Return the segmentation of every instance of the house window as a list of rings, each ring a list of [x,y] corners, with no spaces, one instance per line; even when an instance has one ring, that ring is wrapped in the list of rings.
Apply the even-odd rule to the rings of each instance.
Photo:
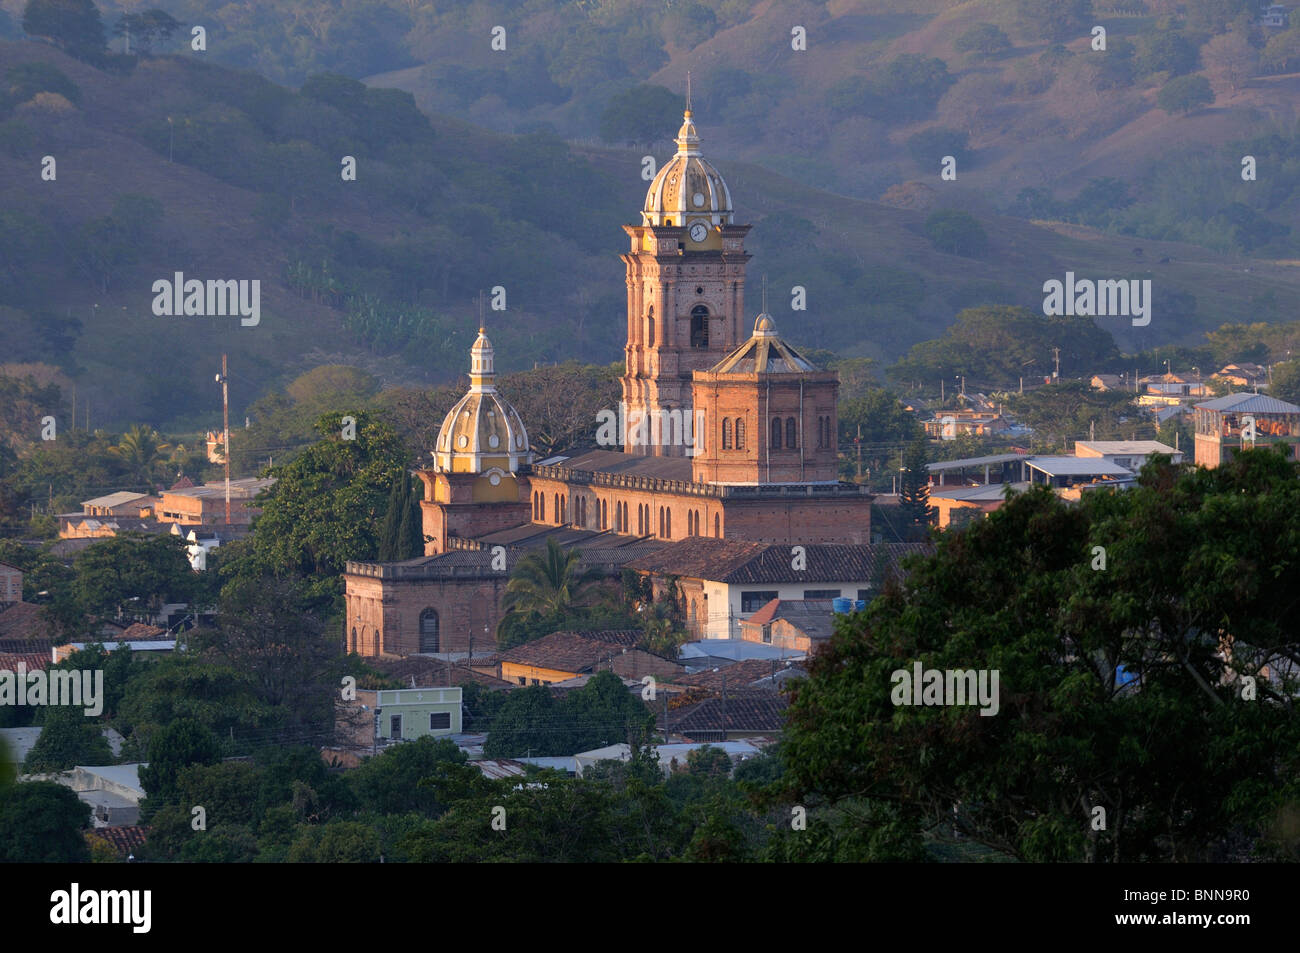
[[[451,713],[447,712],[430,712],[430,731],[439,730],[449,730],[451,727]]]
[[[740,450],[745,450],[745,426],[743,418],[737,418],[735,424],[735,449]]]
[[[722,429],[721,448],[724,450],[730,450],[732,447],[732,431],[730,418],[724,418],[722,422]]]
[[[390,716],[390,738],[393,740],[401,740],[402,736],[402,717],[400,714]]]
[[[872,591],[869,589],[857,589],[856,600],[867,602],[871,601],[872,597]]]
[[[781,449],[782,443],[782,422],[780,417],[773,417],[771,421],[770,436],[770,448],[777,450]]]
[[[798,445],[796,434],[796,423],[794,417],[789,417],[786,421],[786,447],[790,449],[795,449]]]
[[[837,589],[827,589],[823,590],[817,589],[812,590],[805,590],[802,597],[806,600],[825,600],[839,598],[841,597],[841,590]]]
[[[715,538],[720,538],[720,514],[715,514],[714,523],[714,532],[713,534]]]
[[[778,591],[741,591],[741,613],[750,614],[757,611],[769,602],[779,597]]]
[[[516,678],[520,686],[525,686],[527,683],[526,677],[520,676]]]
[[[691,348],[709,348],[709,311],[705,306],[701,305],[692,309],[691,316]]]
[[[432,608],[427,608],[419,615],[420,653],[436,653],[440,651],[439,644],[439,618],[437,612]]]

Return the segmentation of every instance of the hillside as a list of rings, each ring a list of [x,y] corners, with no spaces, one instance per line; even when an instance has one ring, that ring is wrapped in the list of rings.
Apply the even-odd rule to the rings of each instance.
[[[562,139],[545,130],[517,136],[483,128],[485,107],[420,114],[405,95],[319,74],[297,92],[186,53],[145,58],[127,75],[103,72],[38,42],[0,42],[0,70],[12,101],[0,100],[0,341],[8,360],[56,362],[92,402],[95,422],[210,425],[220,353],[230,353],[234,419],[260,395],[320,363],[356,363],[390,383],[438,383],[460,375],[477,316],[476,293],[504,286],[508,311],[486,315],[503,370],[574,358],[605,363],[619,359],[625,330],[621,224],[633,220],[644,194],[640,157],[669,155],[665,142],[628,149]],[[749,312],[757,311],[758,276],[768,275],[773,312],[792,341],[846,355],[893,360],[912,344],[937,335],[963,306],[1007,302],[1040,309],[1043,281],[1064,276],[1152,277],[1156,304],[1152,325],[1138,330],[1122,319],[1098,319],[1126,351],[1201,340],[1203,332],[1229,321],[1283,320],[1300,310],[1300,268],[1256,249],[1256,256],[1116,233],[1112,222],[1046,220],[1014,216],[982,185],[1062,181],[1049,158],[1035,179],[1023,173],[1041,142],[1019,151],[974,137],[977,160],[953,182],[901,176],[880,202],[844,195],[842,174],[820,172],[837,154],[814,134],[806,137],[803,158],[763,152],[773,136],[796,143],[823,118],[800,98],[833,74],[899,50],[938,49],[968,19],[983,16],[981,4],[914,4],[906,16],[866,2],[805,8],[825,46],[774,112],[739,129],[745,109],[712,108],[701,91],[696,111],[705,152],[728,179],[741,221],[753,222]],[[1153,130],[1214,141],[1254,130],[1240,113],[1205,110],[1189,117],[1135,116],[1104,138],[1055,145],[1086,176],[1137,174],[1116,162]],[[230,318],[155,317],[151,284],[179,271],[187,277],[261,280],[262,318],[255,328]],[[733,56],[761,65],[761,37],[787,11],[760,3],[740,22],[680,49],[651,78]],[[924,232],[931,211],[968,209],[987,233],[987,249],[962,255],[941,252]],[[790,314],[790,288],[807,289],[808,315]],[[358,157],[357,181],[342,182],[338,163],[344,154]],[[897,150],[906,124],[864,147]],[[1258,80],[1278,97],[1295,88],[1288,76]],[[44,154],[58,158],[57,181],[39,179]],[[834,136],[863,125],[849,118],[834,126]]]

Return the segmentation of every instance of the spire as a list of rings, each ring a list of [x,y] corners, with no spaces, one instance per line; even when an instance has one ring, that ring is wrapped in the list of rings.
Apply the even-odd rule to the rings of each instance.
[[[494,380],[494,349],[485,332],[483,294],[480,290],[479,299],[479,333],[471,349],[471,367],[470,380],[472,393],[490,393],[495,391]]]
[[[762,307],[761,313],[765,314],[768,312],[767,295],[767,274],[763,273],[761,277],[761,285]]]
[[[684,115],[688,118],[692,116],[691,76],[689,69],[687,73],[686,90],[686,102]]]

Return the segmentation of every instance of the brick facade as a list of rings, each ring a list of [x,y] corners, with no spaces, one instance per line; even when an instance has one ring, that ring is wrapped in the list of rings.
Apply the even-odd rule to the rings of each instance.
[[[384,578],[373,571],[387,567],[382,564],[349,563],[345,575],[347,626],[347,650],[366,656],[400,657],[421,652],[421,616],[430,609],[437,615],[438,653],[465,653],[472,649],[477,653],[495,648],[495,631],[502,615],[500,605],[506,582],[506,573],[470,572],[430,579],[418,576]]]

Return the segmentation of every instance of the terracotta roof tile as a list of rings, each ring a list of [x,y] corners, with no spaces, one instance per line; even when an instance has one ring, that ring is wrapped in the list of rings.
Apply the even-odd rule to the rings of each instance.
[[[926,543],[847,544],[808,544],[803,546],[807,567],[796,571],[791,565],[791,545],[702,538],[688,539],[668,547],[657,554],[630,562],[627,568],[644,572],[704,579],[731,584],[744,584],[810,581],[821,582],[854,582],[880,579],[901,571],[900,560],[911,554],[928,552],[931,547]]]
[[[0,652],[0,671],[16,672],[19,663],[24,664],[27,671],[45,670],[52,662],[52,656],[48,653],[22,653]]]
[[[43,616],[43,606],[19,601],[0,613],[0,641],[25,640],[40,640],[52,643],[52,628]]]
[[[627,649],[633,649],[640,635],[617,630],[606,630],[595,632],[558,632],[513,648],[500,654],[499,661],[508,662],[577,673],[589,671]]]
[[[748,659],[720,668],[716,672],[711,670],[675,678],[672,683],[718,692],[726,685],[729,697],[732,691],[739,691],[751,686],[760,687],[771,686],[773,673],[782,671],[791,666],[777,660]]]
[[[766,692],[746,692],[733,695],[729,690],[725,703],[725,730],[735,732],[782,732],[785,724],[784,713],[789,701],[784,695]],[[668,713],[668,724],[671,731],[687,736],[716,734],[723,730],[724,700],[719,697],[704,700]],[[663,728],[663,714],[659,713],[659,729]]]
[[[120,857],[125,857],[139,852],[146,840],[150,829],[146,826],[134,825],[128,826],[96,828],[86,833],[87,840],[94,838],[106,842],[112,846]]]

